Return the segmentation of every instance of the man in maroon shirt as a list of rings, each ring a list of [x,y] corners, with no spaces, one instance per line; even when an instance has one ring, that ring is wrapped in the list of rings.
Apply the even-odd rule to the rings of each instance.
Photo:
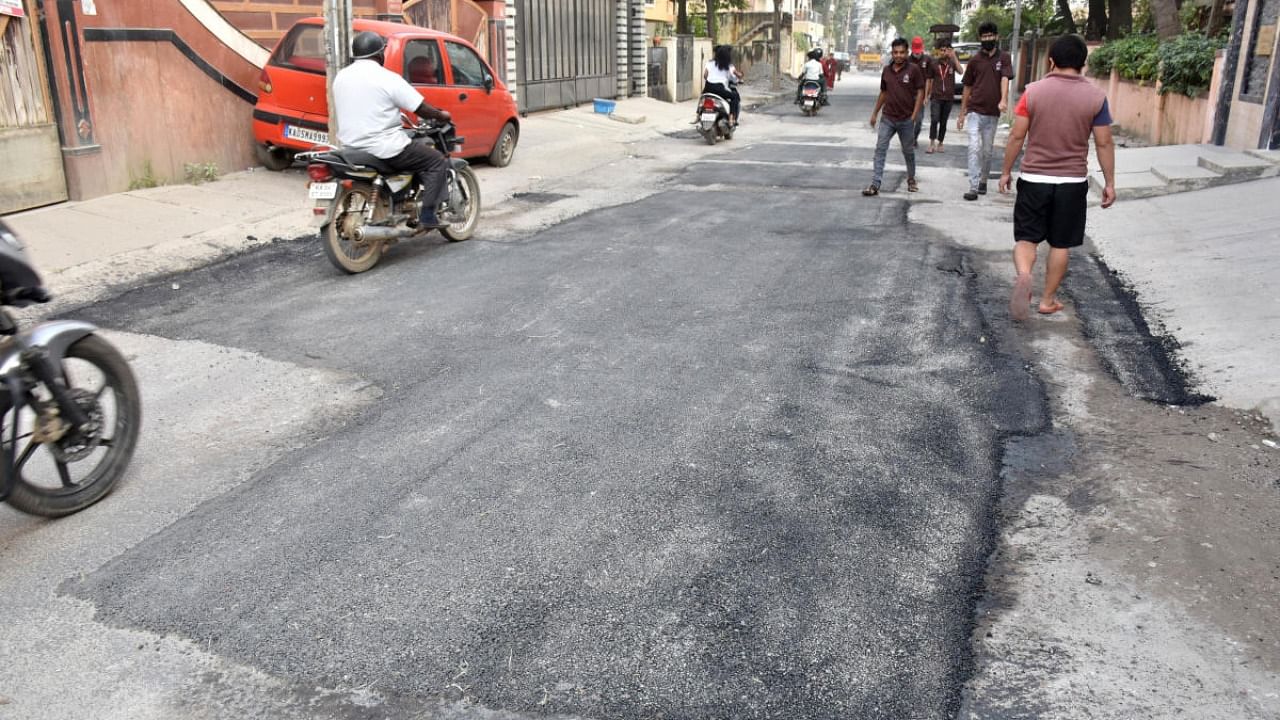
[[[1079,35],[1066,35],[1054,41],[1049,50],[1050,74],[1040,81],[1028,85],[1015,110],[1015,119],[1006,149],[999,190],[1006,194],[1010,188],[1012,168],[1026,141],[1026,153],[1022,162],[1014,214],[1014,263],[1017,274],[1010,302],[1011,317],[1021,321],[1029,315],[1032,275],[1039,243],[1047,239],[1050,245],[1044,289],[1037,312],[1050,315],[1064,308],[1056,294],[1068,268],[1068,249],[1083,244],[1088,190],[1088,162],[1089,140],[1091,133],[1105,180],[1101,206],[1108,209],[1116,199],[1114,180],[1114,145],[1110,126],[1112,122],[1105,94],[1080,74],[1089,51]]]
[[[930,119],[930,147],[927,153],[942,152],[949,116],[953,105],[956,76],[958,61],[950,40],[942,39],[936,42],[935,72],[932,92],[929,97]]]
[[[872,182],[862,193],[865,197],[879,195],[889,143],[894,135],[898,136],[907,167],[907,191],[913,192],[919,191],[915,176],[914,135],[916,119],[920,116],[925,94],[925,79],[916,65],[907,62],[907,41],[901,37],[894,40],[891,45],[892,62],[882,70],[881,89],[870,119],[870,125],[878,130]],[[883,107],[884,117],[877,129],[877,118]]]
[[[937,77],[936,60],[930,55],[925,53],[923,37],[915,36],[911,42],[911,53],[909,57],[909,62],[919,67],[926,81],[925,94],[925,102],[927,103],[932,95],[934,87],[934,81]],[[923,125],[924,115],[922,111],[915,121],[914,134],[915,143],[917,146]]]
[[[982,49],[970,59],[963,76],[963,90],[961,110],[957,125],[959,131],[969,125],[968,165],[970,188],[964,195],[965,200],[973,201],[986,192],[992,159],[995,134],[1000,117],[1007,109],[1009,80],[1014,76],[1010,54],[1000,50],[997,25],[991,22],[984,22],[978,27]]]

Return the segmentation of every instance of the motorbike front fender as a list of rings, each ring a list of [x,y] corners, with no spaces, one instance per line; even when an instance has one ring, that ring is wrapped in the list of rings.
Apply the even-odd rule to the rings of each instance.
[[[7,376],[19,367],[22,346],[28,347],[43,348],[53,362],[58,363],[64,358],[69,347],[81,339],[97,331],[97,327],[87,322],[71,320],[56,320],[42,323],[21,332],[18,336],[21,342],[8,338],[0,342],[0,376]]]

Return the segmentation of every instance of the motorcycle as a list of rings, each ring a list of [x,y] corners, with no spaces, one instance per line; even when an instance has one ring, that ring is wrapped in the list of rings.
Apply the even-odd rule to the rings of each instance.
[[[423,200],[421,185],[414,174],[394,170],[383,160],[366,152],[329,146],[329,149],[300,153],[297,158],[308,163],[309,197],[316,202],[314,213],[323,216],[320,232],[326,256],[336,268],[349,274],[364,272],[374,267],[386,249],[400,240],[427,232],[416,226]],[[480,190],[477,178],[465,160],[449,157],[461,149],[465,138],[457,137],[454,125],[422,122],[405,128],[412,139],[429,138],[435,148],[450,160],[446,173],[446,198],[437,208],[437,217],[449,224],[439,232],[452,242],[467,240],[475,232],[480,212]]]
[[[703,93],[700,97],[697,107],[697,117],[695,121],[699,131],[709,145],[715,145],[720,138],[727,140],[732,139],[735,129],[731,116],[729,102],[718,95],[711,93]]]
[[[821,82],[812,80],[807,80],[802,84],[801,97],[799,103],[803,114],[807,116],[815,116],[823,103]]]
[[[23,330],[5,307],[25,307],[52,299],[15,234],[0,220],[0,337],[0,445],[1,451],[0,500],[23,512],[48,517],[59,517],[82,510],[103,498],[114,488],[126,470],[135,449],[141,422],[141,403],[136,381],[125,358],[88,323],[70,320],[47,321]]]

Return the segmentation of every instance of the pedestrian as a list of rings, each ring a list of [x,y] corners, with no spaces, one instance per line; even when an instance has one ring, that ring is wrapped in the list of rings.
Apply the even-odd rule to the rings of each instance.
[[[1114,180],[1115,150],[1110,126],[1112,122],[1105,93],[1081,74],[1089,51],[1079,35],[1066,35],[1055,40],[1048,51],[1049,74],[1042,80],[1029,84],[1014,111],[1014,122],[1005,153],[998,191],[1008,193],[1012,169],[1025,142],[1026,150],[1017,184],[1014,214],[1014,261],[1016,276],[1010,302],[1010,313],[1016,321],[1028,317],[1033,271],[1039,243],[1047,239],[1050,246],[1044,288],[1037,312],[1048,315],[1064,308],[1056,295],[1068,267],[1069,249],[1083,244],[1087,202],[1089,141],[1091,134],[1104,178],[1101,207],[1109,208],[1116,199]]]
[[[999,48],[998,27],[992,22],[984,22],[979,27],[981,50],[970,59],[963,76],[963,91],[961,109],[956,129],[963,130],[969,125],[968,169],[970,188],[964,195],[964,200],[973,201],[987,192],[987,180],[990,172],[995,134],[1000,117],[1007,109],[1009,80],[1014,76],[1010,55]]]
[[[891,43],[891,62],[882,69],[881,90],[870,118],[870,125],[878,131],[874,160],[873,178],[870,185],[861,192],[865,196],[875,196],[879,194],[889,144],[894,135],[898,136],[907,168],[907,191],[918,192],[918,184],[916,179],[914,130],[924,102],[926,81],[918,66],[908,62],[907,41],[900,37]],[[883,108],[884,118],[877,129],[877,117]]]
[[[923,76],[926,80],[925,95],[926,103],[932,96],[934,85],[934,79],[937,75],[936,68],[936,62],[932,56],[924,52],[924,42],[921,36],[914,36],[911,42],[911,53],[909,61],[920,69]],[[914,141],[917,146],[922,131],[924,116],[923,111],[916,120],[914,130]]]
[[[944,141],[949,117],[954,101],[955,84],[958,62],[950,41],[946,39],[941,39],[936,43],[937,55],[935,66],[936,73],[930,98],[930,146],[926,153],[944,152]]]
[[[839,64],[833,53],[829,53],[824,56],[822,60],[822,65],[828,90],[834,89],[836,80],[836,76]]]

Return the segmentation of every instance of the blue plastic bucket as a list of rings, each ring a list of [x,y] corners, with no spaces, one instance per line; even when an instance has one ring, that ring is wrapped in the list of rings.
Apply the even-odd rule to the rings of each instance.
[[[611,100],[596,98],[593,100],[594,106],[594,112],[604,114],[612,114],[615,110],[616,106],[616,102]]]

